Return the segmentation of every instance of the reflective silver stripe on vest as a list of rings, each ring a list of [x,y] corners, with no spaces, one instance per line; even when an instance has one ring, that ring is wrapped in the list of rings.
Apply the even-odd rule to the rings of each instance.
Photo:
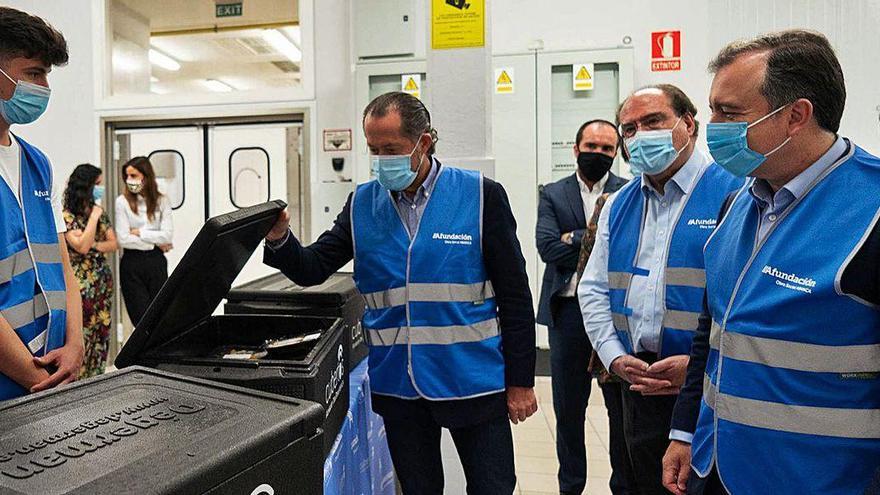
[[[62,291],[48,291],[45,299],[42,294],[35,295],[32,299],[3,310],[0,313],[13,329],[18,329],[48,314],[50,309],[66,309],[66,294]],[[50,304],[47,306],[46,298]]]
[[[716,417],[731,422],[759,428],[795,433],[845,438],[880,439],[880,409],[850,409],[793,405],[743,398],[717,392],[711,383],[704,379],[704,398],[713,397]]]
[[[375,330],[367,330],[372,345],[384,346],[412,344],[417,345],[429,344],[444,345],[482,341],[499,335],[499,328],[496,318],[471,325],[432,327],[413,327],[408,330],[404,327]]]
[[[694,331],[697,329],[700,315],[700,313],[675,310],[666,310],[663,319],[663,327],[688,331]]]
[[[495,295],[493,287],[490,281],[471,284],[440,284],[413,283],[408,285],[409,301],[414,302],[478,302],[493,298]],[[370,309],[380,309],[404,305],[407,301],[407,287],[401,287],[383,291],[364,294],[365,302]]]
[[[39,335],[30,341],[27,345],[28,348],[32,354],[36,354],[40,350],[43,348],[46,343],[48,335],[48,329],[42,331]]]
[[[710,341],[709,339],[710,348],[717,351],[720,349],[721,337],[721,327],[713,319],[710,331]]]
[[[9,282],[15,277],[33,269],[33,263],[29,251],[24,249],[0,261],[0,284]]]
[[[694,268],[686,268],[676,267],[678,268],[667,267],[665,273],[665,285],[684,286],[702,288],[706,288],[706,279],[705,270]]]
[[[626,272],[608,272],[608,285],[609,289],[619,289],[624,290],[628,289],[633,274]]]
[[[618,331],[623,331],[628,332],[629,330],[628,320],[627,316],[617,313],[611,313],[613,326]]]
[[[830,346],[796,342],[753,336],[727,331],[721,337],[723,344],[722,357],[774,367],[807,372],[830,373],[874,373],[880,370],[880,344],[860,345]]]
[[[62,263],[59,245],[57,242],[50,244],[31,244],[30,250],[34,258],[37,263]]]
[[[714,409],[715,399],[715,387],[712,385],[710,376],[708,374],[704,374],[703,387],[703,399],[710,407]]]

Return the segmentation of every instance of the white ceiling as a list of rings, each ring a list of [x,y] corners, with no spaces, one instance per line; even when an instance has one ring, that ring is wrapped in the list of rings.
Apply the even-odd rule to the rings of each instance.
[[[113,0],[124,7],[112,10],[127,18],[117,23],[125,29],[114,29],[114,78],[144,79],[150,73],[154,81],[128,84],[129,92],[143,92],[147,87],[158,94],[206,91],[205,79],[216,79],[238,90],[255,90],[296,85],[300,82],[299,65],[277,51],[262,38],[264,26],[287,22],[287,27],[276,28],[299,47],[300,33],[299,26],[289,24],[295,16],[278,14],[280,3],[288,9],[296,3],[289,0],[244,0],[243,10],[255,24],[235,29],[227,25],[221,31],[193,32],[194,26],[214,21],[213,0],[189,0],[185,2],[160,0]],[[132,51],[147,43],[145,31],[142,42],[138,43],[132,25],[143,31],[149,30],[149,45],[179,62],[182,67],[177,71],[170,71],[155,65],[138,70],[138,65],[146,64],[144,56],[130,57]],[[192,12],[205,13],[205,8],[193,9],[193,6],[211,7],[201,22]],[[254,7],[261,3],[269,12],[256,11]],[[179,34],[154,34],[163,31],[186,31]],[[118,74],[123,65],[128,67],[128,74]],[[159,18],[161,29],[156,29],[155,18]],[[177,19],[177,23],[171,24],[169,19]]]

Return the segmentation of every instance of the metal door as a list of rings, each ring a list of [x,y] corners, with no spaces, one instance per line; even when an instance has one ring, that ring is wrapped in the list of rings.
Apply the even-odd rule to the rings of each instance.
[[[299,124],[267,124],[263,125],[219,126],[208,128],[209,155],[210,198],[210,216],[215,216],[267,201],[277,199],[288,201],[292,205],[291,216],[297,218],[298,202],[288,200],[288,148],[289,132],[293,126],[300,128]],[[276,270],[262,263],[263,252],[260,247],[251,257],[235,281],[235,286],[276,272]],[[295,221],[291,229],[298,234],[298,229]],[[299,198],[298,191],[294,191],[293,198]],[[298,177],[298,171],[291,175]]]

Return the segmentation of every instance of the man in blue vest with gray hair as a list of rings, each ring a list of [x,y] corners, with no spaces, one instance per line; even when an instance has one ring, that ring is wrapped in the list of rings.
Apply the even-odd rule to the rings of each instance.
[[[306,248],[288,230],[289,216],[285,211],[266,238],[265,263],[278,268],[300,286],[321,283],[353,258],[355,283],[367,302],[363,322],[369,344],[369,372],[374,410],[383,416],[393,464],[404,494],[441,495],[445,489],[440,444],[441,428],[449,429],[464,469],[468,494],[512,494],[516,484],[510,422],[523,422],[538,409],[534,392],[535,320],[525,267],[509,202],[502,186],[474,171],[442,166],[433,155],[437,136],[423,102],[401,91],[378,96],[364,110],[363,125],[376,179],[358,186],[331,228]]]
[[[66,229],[61,214],[60,198],[64,183],[58,181],[46,156],[38,149],[10,132],[10,126],[28,124],[38,119],[45,110],[49,100],[48,74],[52,67],[68,61],[67,46],[63,36],[41,19],[11,8],[0,7],[0,400],[10,399],[72,381],[78,376],[83,356],[82,320],[79,284],[70,266],[63,233]]]
[[[863,494],[880,462],[880,215],[880,159],[838,134],[847,94],[841,67],[829,41],[819,33],[792,29],[737,42],[724,47],[708,68],[715,74],[710,91],[711,122],[706,132],[709,150],[718,164],[737,176],[752,178],[732,200],[705,248],[707,306],[694,342],[686,381],[676,405],[672,428],[677,431],[664,459],[664,485],[675,493]]]
[[[708,156],[695,148],[698,126],[694,104],[680,89],[667,83],[639,89],[625,100],[618,111],[618,121],[635,178],[609,198],[600,216],[594,249],[579,285],[578,293],[586,331],[604,365],[630,384],[623,391],[623,431],[633,467],[633,478],[641,494],[666,494],[661,482],[661,459],[668,444],[669,426],[676,395],[683,382],[692,340],[702,308],[705,283],[702,248],[713,229],[719,208],[728,194],[744,183],[712,162]]]

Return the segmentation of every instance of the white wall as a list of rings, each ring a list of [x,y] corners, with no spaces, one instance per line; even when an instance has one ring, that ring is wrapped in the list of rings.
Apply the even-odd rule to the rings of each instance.
[[[354,85],[350,22],[350,0],[320,0],[315,2],[315,43],[316,117],[311,128],[318,136],[318,145],[312,154],[315,165],[312,170],[318,172],[312,175],[311,236],[313,240],[332,225],[333,221],[341,210],[349,193],[353,191],[353,182],[343,182],[332,167],[331,159],[336,157],[345,159],[345,176],[349,179],[354,176],[354,150],[346,152],[323,152],[323,129],[352,129],[352,142],[357,133],[361,132],[358,116],[360,110],[354,107]]]
[[[877,88],[880,68],[871,61],[880,45],[880,0],[667,0],[662,2],[651,0],[554,0],[550,2],[536,2],[529,0],[492,0],[491,4],[493,20],[493,49],[496,54],[525,52],[534,40],[543,40],[545,51],[609,47],[622,45],[624,36],[631,36],[635,59],[635,87],[664,82],[679,85],[698,106],[698,120],[708,121],[708,95],[711,77],[706,70],[707,63],[723,45],[735,39],[752,36],[762,32],[796,27],[815,29],[828,36],[838,53],[847,82],[848,98],[841,133],[854,139],[857,143],[875,153],[880,153],[880,92]],[[650,32],[680,29],[682,33],[682,72],[650,72]]]
[[[42,17],[64,34],[69,48],[70,60],[67,66],[54,69],[49,77],[52,94],[48,110],[36,123],[26,126],[14,126],[14,131],[46,153],[54,164],[56,183],[63,187],[70,173],[76,165],[87,162],[99,165],[100,151],[98,122],[94,110],[94,85],[92,45],[91,0],[71,0],[57,1],[35,0],[4,0],[3,4]]]

